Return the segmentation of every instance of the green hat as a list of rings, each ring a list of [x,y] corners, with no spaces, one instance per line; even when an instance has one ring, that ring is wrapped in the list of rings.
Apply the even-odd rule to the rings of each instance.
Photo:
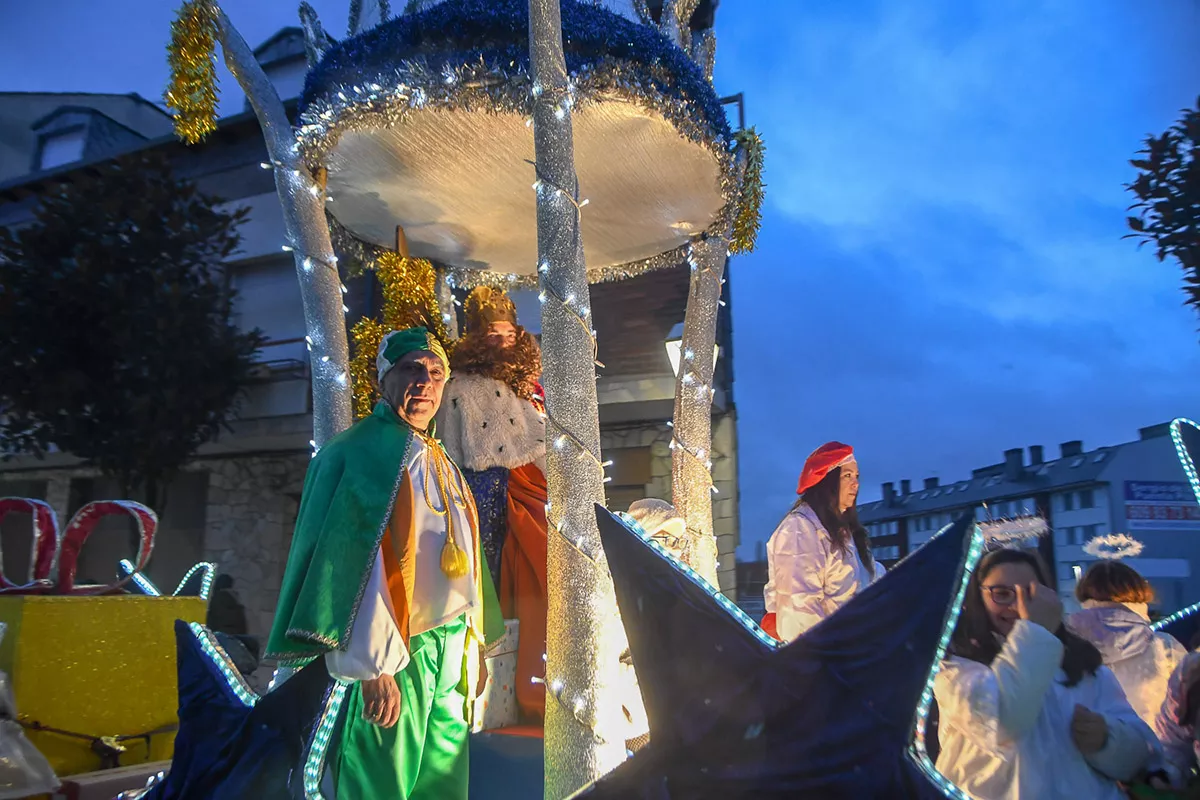
[[[416,351],[427,351],[432,353],[442,361],[448,376],[450,367],[445,349],[436,336],[423,327],[415,327],[391,332],[386,335],[381,342],[377,359],[377,377],[381,385],[385,375],[403,356]]]

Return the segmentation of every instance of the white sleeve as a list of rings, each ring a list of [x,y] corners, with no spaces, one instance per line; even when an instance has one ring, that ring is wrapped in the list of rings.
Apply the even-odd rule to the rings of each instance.
[[[377,551],[371,574],[357,613],[346,650],[333,650],[325,655],[327,669],[333,677],[346,682],[371,680],[386,674],[394,675],[404,669],[409,660],[409,654],[396,623],[385,580],[381,552]]]
[[[829,542],[812,523],[799,514],[789,514],[781,523],[768,542],[768,559],[771,593],[765,592],[764,600],[768,602],[773,595],[778,634],[783,641],[789,642],[824,619],[825,584],[824,573],[829,551]]]
[[[1044,699],[1059,669],[1064,647],[1056,636],[1040,626],[1024,620],[1018,620],[991,666],[956,657],[947,660],[935,679],[935,689],[940,717],[989,750],[996,750],[1004,743],[1018,740],[1031,730],[1042,710]]]
[[[1170,676],[1165,698],[1155,720],[1155,733],[1162,747],[1167,772],[1176,788],[1182,788],[1196,761],[1194,728],[1190,721],[1183,720],[1184,691],[1187,673],[1200,665],[1200,652],[1187,655]]]
[[[1107,724],[1108,738],[1103,748],[1095,753],[1085,754],[1085,758],[1094,769],[1118,781],[1129,781],[1153,758],[1156,762],[1159,746],[1151,730],[1138,716],[1129,703],[1117,679],[1108,667],[1100,667],[1094,678],[1098,683],[1097,708],[1090,709],[1104,716]]]

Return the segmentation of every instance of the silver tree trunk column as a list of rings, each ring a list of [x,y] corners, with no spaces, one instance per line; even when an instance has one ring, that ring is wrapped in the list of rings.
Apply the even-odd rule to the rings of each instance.
[[[686,521],[691,544],[688,560],[690,566],[715,587],[719,586],[717,571],[717,548],[712,519],[713,485],[711,477],[711,407],[713,395],[714,356],[718,311],[728,248],[727,236],[709,236],[693,243],[688,258],[691,274],[676,390],[672,468],[672,489],[674,505]]]
[[[245,92],[261,125],[282,208],[287,241],[280,246],[292,251],[296,265],[305,317],[312,370],[314,449],[351,424],[351,389],[348,368],[348,349],[342,286],[325,216],[326,193],[323,176],[313,177],[294,151],[294,133],[279,96],[243,38],[223,12],[218,11],[218,35],[227,65]]]
[[[547,472],[549,496],[548,595],[545,748],[545,797],[555,800],[568,796],[625,759],[625,745],[616,721],[621,705],[612,677],[618,668],[616,604],[595,521],[594,506],[604,502],[594,364],[595,354],[589,295],[580,226],[578,184],[574,165],[570,91],[563,52],[559,0],[529,0],[531,64],[533,77],[539,274],[542,292],[543,372],[547,409]]]
[[[458,322],[450,274],[445,268],[439,267],[435,268],[436,287],[436,296],[441,309],[448,336],[452,339],[458,339]]]

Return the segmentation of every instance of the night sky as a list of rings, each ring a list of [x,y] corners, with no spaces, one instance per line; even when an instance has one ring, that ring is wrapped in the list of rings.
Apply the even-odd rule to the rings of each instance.
[[[1145,134],[1163,131],[1200,92],[1200,1],[1136,3],[1116,0],[894,0],[835,2],[723,0],[718,15],[717,89],[722,95],[745,91],[748,119],[767,141],[767,201],[758,251],[731,264],[739,418],[743,558],[769,534],[792,500],[797,475],[807,452],[831,438],[857,448],[866,499],[877,498],[881,481],[933,476],[956,481],[1015,447],[1082,439],[1088,448],[1136,439],[1137,428],[1200,412],[1198,319],[1181,305],[1180,270],[1122,238],[1131,158]],[[175,8],[168,0],[63,0],[53,3],[5,2],[0,13],[0,91],[135,91],[157,102],[166,82],[165,46]],[[297,19],[295,1],[225,0],[224,8],[253,47]],[[336,37],[344,34],[346,0],[314,0],[323,23]],[[223,112],[241,111],[241,94],[222,66]]]

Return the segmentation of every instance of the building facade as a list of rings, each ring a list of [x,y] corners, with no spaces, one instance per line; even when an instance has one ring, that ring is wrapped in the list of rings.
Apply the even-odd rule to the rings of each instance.
[[[1138,440],[1087,451],[1079,440],[1061,443],[1057,456],[1046,459],[1043,446],[1006,450],[1003,462],[974,470],[970,479],[945,484],[931,477],[915,490],[909,480],[882,484],[882,499],[859,506],[859,517],[870,532],[876,556],[889,565],[911,552],[961,515],[972,512],[979,521],[1038,516],[1045,520],[1051,532],[1039,540],[1038,547],[1047,564],[1053,565],[1053,580],[1070,607],[1076,580],[1094,559],[1083,547],[1093,537],[1110,533],[1127,533],[1145,545],[1141,555],[1124,561],[1149,579],[1157,591],[1159,611],[1170,612],[1200,600],[1200,578],[1191,567],[1200,561],[1200,510],[1176,454],[1167,423],[1141,429]]]
[[[20,145],[0,153],[0,226],[19,226],[31,220],[40,196],[65,182],[83,179],[96,164],[134,150],[155,150],[168,156],[177,174],[233,206],[250,208],[240,252],[226,264],[229,283],[237,292],[237,324],[266,333],[256,379],[226,433],[204,447],[169,489],[149,575],[159,586],[172,588],[194,562],[209,559],[235,578],[235,590],[247,608],[251,634],[265,635],[271,623],[310,452],[312,402],[304,317],[292,255],[283,251],[283,220],[258,123],[249,111],[227,118],[203,144],[187,148],[174,138],[168,115],[142,98],[78,95],[21,96],[0,95],[0,130],[21,129],[5,141]],[[690,273],[683,264],[625,281],[592,286],[592,309],[603,365],[598,381],[602,447],[613,462],[608,503],[616,511],[643,497],[670,498],[670,432],[675,382],[666,344],[673,328],[684,320]],[[713,473],[719,493],[714,510],[721,562],[721,588],[734,593],[738,513],[736,411],[733,403],[730,310],[721,308],[718,337],[721,348],[713,409]],[[0,496],[24,496],[48,500],[64,526],[72,513],[89,500],[115,498],[116,486],[69,454],[53,453],[42,459],[19,457],[0,462]],[[284,97],[296,97],[303,78],[303,38],[299,28],[283,29],[255,52]],[[113,577],[119,559],[132,556],[120,521],[94,534],[82,553],[80,575],[100,581]],[[0,525],[0,544],[11,570],[28,561],[28,521],[11,518]],[[346,280],[350,324],[379,304],[368,278]],[[534,293],[516,292],[520,322],[536,333],[540,330],[540,307]],[[50,135],[65,119],[80,140],[67,145]]]

